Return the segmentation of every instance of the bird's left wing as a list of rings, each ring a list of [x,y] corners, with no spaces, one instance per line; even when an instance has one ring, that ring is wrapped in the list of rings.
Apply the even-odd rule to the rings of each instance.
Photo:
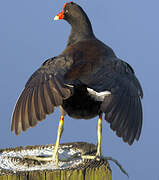
[[[143,92],[140,84],[134,73],[134,72],[131,66],[125,62],[116,58],[112,59],[109,61],[103,62],[101,67],[94,73],[90,76],[88,86],[97,92],[102,92],[107,94],[103,100],[101,107],[101,111],[105,112],[105,118],[110,124],[111,129],[113,129],[119,137],[122,137],[124,141],[129,143],[130,145],[133,143],[134,139],[138,140],[140,136],[142,125],[142,110],[141,99],[143,96]]]

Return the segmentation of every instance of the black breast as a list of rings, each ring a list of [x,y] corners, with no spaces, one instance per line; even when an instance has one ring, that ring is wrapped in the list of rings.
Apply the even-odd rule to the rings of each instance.
[[[63,101],[63,105],[62,106],[65,111],[66,111],[69,116],[78,119],[90,119],[98,115],[99,115],[99,113],[101,102],[97,101],[96,101],[91,97],[90,96],[87,91],[86,87],[76,87],[74,90],[74,95],[69,98]]]

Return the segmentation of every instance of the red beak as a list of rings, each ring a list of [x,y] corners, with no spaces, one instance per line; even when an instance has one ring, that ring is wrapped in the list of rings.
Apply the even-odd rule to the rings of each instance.
[[[61,12],[54,17],[54,20],[59,20],[64,18],[63,11]]]

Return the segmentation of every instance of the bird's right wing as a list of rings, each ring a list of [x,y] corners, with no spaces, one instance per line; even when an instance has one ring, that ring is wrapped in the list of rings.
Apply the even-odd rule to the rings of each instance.
[[[63,100],[64,99],[68,98],[71,94],[71,90],[66,85],[65,87],[64,79],[64,75],[67,70],[70,66],[72,62],[73,61],[69,60],[66,61],[65,57],[61,56],[59,56],[47,60],[43,64],[30,78],[27,82],[24,89],[21,94],[15,106],[12,117],[11,130],[14,131],[18,135],[22,130],[25,131],[30,127],[32,127],[36,125],[38,121],[45,119],[46,115],[51,113],[54,111],[54,107],[57,106],[61,105]]]

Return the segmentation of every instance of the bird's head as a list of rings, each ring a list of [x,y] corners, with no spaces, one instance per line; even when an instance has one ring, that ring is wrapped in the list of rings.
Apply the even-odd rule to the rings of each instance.
[[[63,12],[61,12],[54,17],[54,20],[59,20],[63,19],[70,23],[71,25],[74,21],[74,23],[77,22],[78,22],[83,19],[82,17],[86,16],[85,12],[83,10],[80,6],[75,3],[71,1],[69,2],[64,4],[62,11]]]
[[[62,12],[61,12],[55,16],[54,20],[59,20],[63,19],[67,21],[72,27],[71,33],[69,37],[68,44],[69,45],[73,43],[77,42],[81,40],[87,39],[91,39],[95,37],[93,32],[91,24],[88,17],[82,8],[77,4],[71,1],[72,2],[65,3],[63,7]]]

